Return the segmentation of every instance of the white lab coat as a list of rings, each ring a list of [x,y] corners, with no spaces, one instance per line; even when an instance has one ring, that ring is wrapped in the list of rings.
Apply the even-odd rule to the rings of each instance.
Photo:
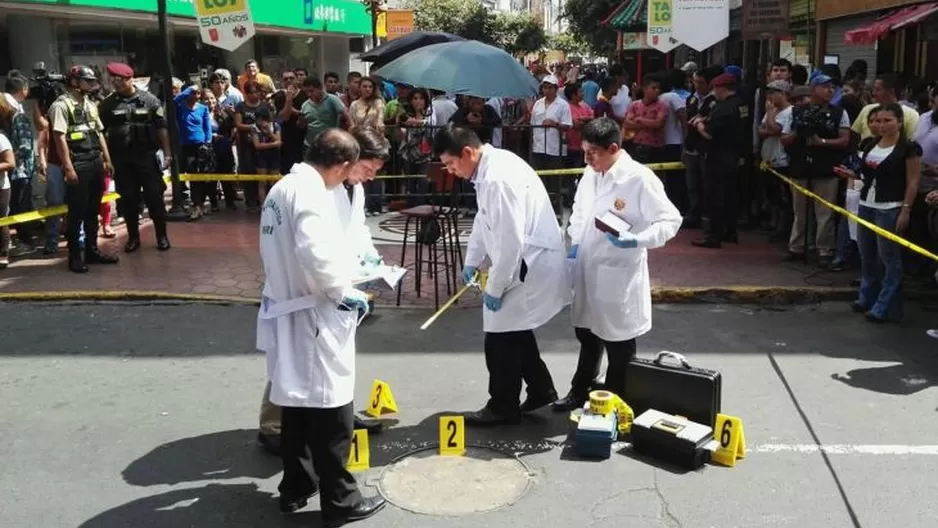
[[[337,186],[333,191],[340,222],[345,231],[348,243],[352,246],[353,253],[358,257],[362,257],[368,254],[377,254],[370,231],[366,223],[365,208],[365,197],[364,188],[360,183],[352,187],[352,197],[350,201],[348,190],[344,185]]]
[[[571,267],[574,290],[572,317],[574,326],[588,329],[605,341],[626,341],[647,333],[652,327],[651,291],[647,260],[647,249],[660,247],[676,235],[682,222],[682,216],[666,196],[663,184],[651,170],[632,159],[625,151],[621,151],[619,158],[607,173],[600,174],[587,167],[578,185],[568,230],[573,245],[579,245],[577,257]],[[595,218],[609,211],[613,212],[632,226],[631,233],[638,237],[638,249],[620,249],[608,240],[606,234],[595,227]]]
[[[512,152],[495,148],[488,144],[483,147],[482,156],[473,179],[479,209],[475,218],[466,253],[466,266],[480,267],[487,256],[490,262],[485,292],[503,300],[499,312],[483,309],[483,328],[485,332],[498,333],[536,329],[546,323],[570,303],[571,293],[566,275],[563,233],[558,225],[545,186],[531,167]],[[523,260],[527,270],[523,283],[520,279]]]
[[[319,408],[336,408],[352,402],[355,383],[355,334],[358,322],[358,311],[340,310],[339,303],[353,289],[352,278],[359,266],[340,221],[332,190],[327,189],[320,175],[310,165],[298,164],[273,187],[265,200],[261,217],[260,251],[266,276],[257,323],[257,348],[266,353],[269,378],[272,384],[270,401],[281,406]]]

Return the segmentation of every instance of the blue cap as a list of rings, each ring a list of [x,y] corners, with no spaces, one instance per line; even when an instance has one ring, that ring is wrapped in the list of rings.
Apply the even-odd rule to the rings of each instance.
[[[811,77],[809,82],[810,86],[818,86],[823,84],[832,83],[833,81],[832,77],[822,73],[820,71],[816,71]]]
[[[738,78],[742,77],[742,69],[738,66],[734,65],[730,65],[725,67],[724,72],[732,75]]]

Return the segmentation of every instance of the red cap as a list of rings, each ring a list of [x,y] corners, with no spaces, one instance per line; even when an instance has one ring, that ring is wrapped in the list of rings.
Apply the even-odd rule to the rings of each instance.
[[[735,76],[729,73],[723,73],[714,78],[711,82],[712,87],[729,86],[734,86],[737,84],[737,80]]]
[[[134,78],[134,71],[128,64],[120,63],[113,62],[108,64],[106,68],[108,73],[114,76],[128,78]]]

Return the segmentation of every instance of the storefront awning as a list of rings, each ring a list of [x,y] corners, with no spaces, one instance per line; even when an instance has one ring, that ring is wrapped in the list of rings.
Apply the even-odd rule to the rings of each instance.
[[[603,20],[600,24],[624,32],[630,32],[632,31],[645,32],[647,28],[647,0],[625,0]]]
[[[938,3],[930,3],[911,6],[888,13],[871,24],[851,30],[845,33],[845,43],[849,45],[868,45],[874,43],[891,32],[920,22],[932,14],[938,11]]]

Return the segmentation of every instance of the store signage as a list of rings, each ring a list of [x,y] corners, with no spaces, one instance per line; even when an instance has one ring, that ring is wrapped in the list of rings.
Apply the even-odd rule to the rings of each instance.
[[[672,0],[672,34],[673,38],[700,52],[729,37],[730,0]]]
[[[248,0],[193,0],[200,32],[203,43],[228,51],[233,51],[255,36],[255,27],[252,19]]]
[[[386,11],[386,27],[387,39],[391,40],[402,37],[414,31],[414,11],[407,9],[391,9]]]
[[[742,5],[742,21],[741,26],[743,39],[750,40],[775,39],[789,34],[790,5],[789,0],[750,0]]]
[[[637,50],[651,49],[647,41],[647,33],[632,33],[622,33],[622,47],[621,49],[626,51]]]
[[[667,53],[681,44],[672,37],[672,0],[651,0],[648,2],[647,27],[648,45],[653,48],[663,53]]]

